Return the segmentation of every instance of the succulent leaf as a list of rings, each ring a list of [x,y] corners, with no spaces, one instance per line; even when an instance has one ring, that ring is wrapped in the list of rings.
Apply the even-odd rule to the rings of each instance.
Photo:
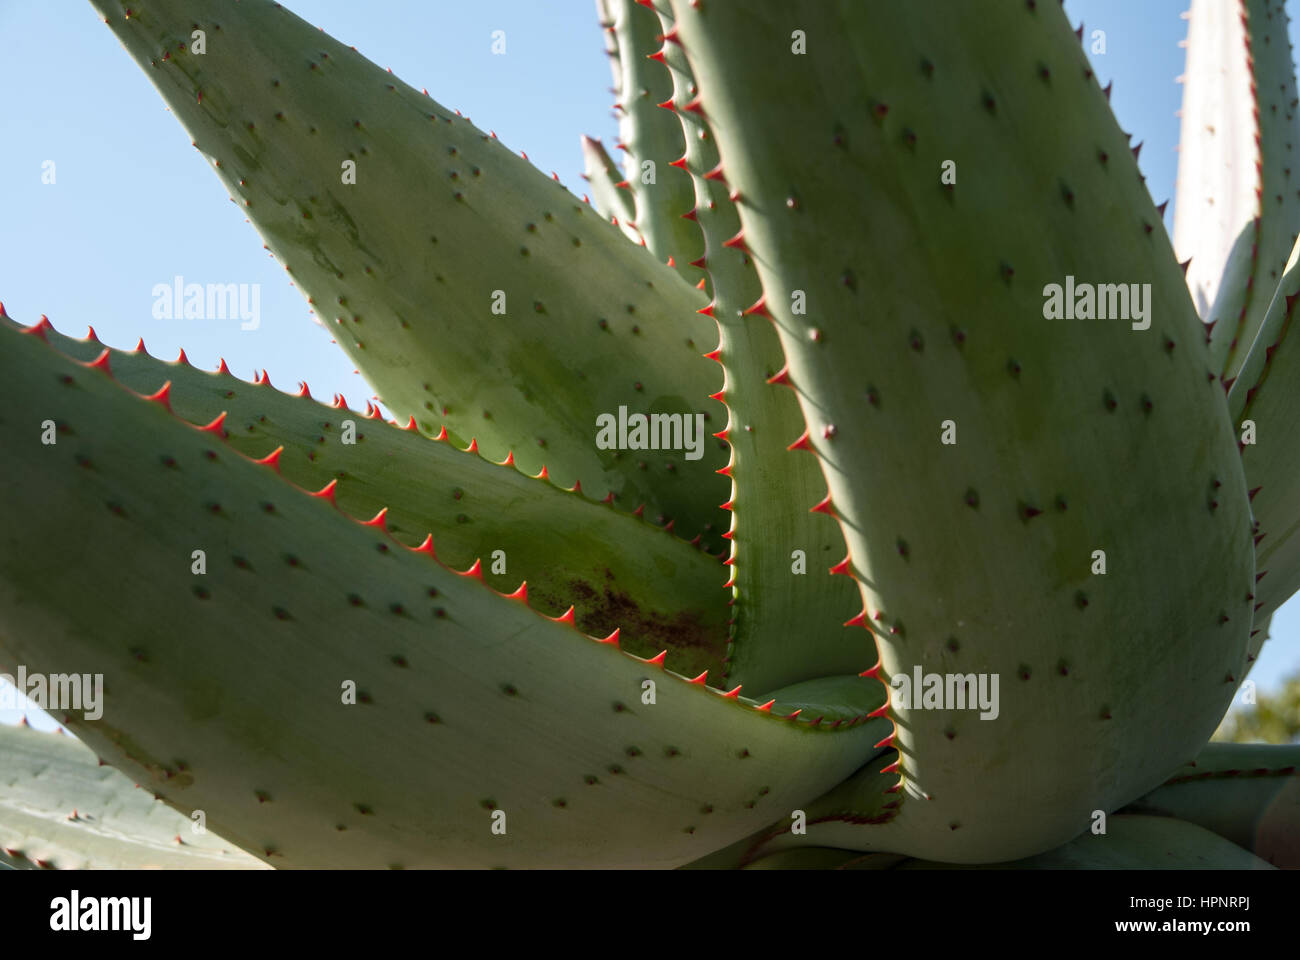
[[[1200,825],[1282,869],[1300,869],[1300,745],[1239,744],[1211,742],[1188,764],[1175,773],[1165,784],[1129,805],[1128,812],[1173,817]]]
[[[671,23],[664,26],[656,8],[639,0],[606,0],[607,13],[611,15],[619,56],[616,62],[622,73],[616,107],[620,122],[620,145],[626,152],[624,181],[634,198],[635,224],[648,247],[660,261],[670,261],[684,280],[694,286],[705,276],[699,267],[691,264],[705,252],[698,227],[683,216],[692,209],[693,191],[689,177],[672,163],[682,156],[684,147],[681,126],[665,106],[673,101],[673,81],[659,51],[671,45]]]
[[[1292,251],[1286,269],[1253,345],[1229,392],[1229,408],[1238,436],[1254,518],[1253,534],[1256,546],[1256,583],[1253,591],[1257,620],[1270,615],[1300,588],[1300,530],[1294,520],[1300,513],[1300,450],[1295,442],[1295,425],[1300,419],[1300,343],[1291,334],[1293,312],[1300,295],[1300,242]]]
[[[1086,827],[1092,810],[1112,810],[1149,789],[1206,740],[1226,708],[1244,664],[1254,575],[1246,490],[1220,385],[1207,379],[1203,332],[1175,262],[1135,163],[1062,11],[1054,4],[961,5],[939,22],[917,5],[823,4],[801,9],[763,0],[739,6],[672,4],[730,187],[739,194],[744,247],[751,252],[795,383],[829,496],[813,506],[839,519],[888,680],[925,674],[1001,678],[999,717],[894,706],[903,800],[891,850],[947,861],[988,862],[1030,856],[1063,844]],[[1089,285],[1139,284],[1136,300],[1097,319],[1067,319],[1051,309],[1071,277]],[[807,293],[807,317],[790,308],[795,290]],[[1099,548],[1110,558],[1107,576],[1094,572]],[[1082,741],[1078,750],[1059,750],[1066,736]],[[1053,118],[1071,116],[1068,134]]]
[[[724,433],[732,452],[725,473],[733,485],[726,504],[731,516],[728,584],[732,593],[732,642],[728,655],[728,678],[764,692],[799,681],[865,671],[878,659],[870,633],[860,623],[850,632],[844,626],[860,608],[856,587],[848,576],[832,575],[845,554],[844,538],[830,517],[803,508],[825,496],[825,482],[814,458],[790,446],[807,428],[795,394],[799,386],[788,379],[781,345],[761,303],[763,290],[748,252],[728,243],[740,233],[740,219],[725,180],[718,177],[719,157],[681,43],[665,42],[662,54],[675,82],[671,101],[680,120],[686,149],[682,159],[696,190],[691,213],[705,239],[704,263],[714,294],[705,311],[718,323],[719,343],[711,355],[722,365],[725,376],[721,396],[729,411]],[[672,19],[664,18],[664,33],[671,32]]]
[[[614,220],[629,240],[639,243],[643,239],[632,223],[635,217],[634,201],[627,189],[618,185],[622,180],[622,175],[599,140],[584,136],[581,140],[585,167],[584,176],[588,181],[592,194],[592,204],[603,218]]]
[[[717,508],[727,487],[714,473],[725,461],[720,445],[706,442],[695,460],[676,450],[598,450],[597,418],[626,406],[633,412],[722,418],[722,405],[707,399],[721,378],[693,341],[712,337],[711,326],[694,312],[702,296],[646,251],[627,243],[617,229],[491,136],[269,0],[231,4],[212,0],[94,0],[97,9],[150,79],[298,285],[400,422],[412,416],[431,435],[443,425],[462,448],[475,439],[484,455],[499,462],[512,452],[520,468],[533,475],[544,467],[562,487],[579,482],[588,493],[674,524],[678,535],[694,536],[723,521]],[[209,41],[202,57],[184,49],[195,23],[207,29]]]
[[[1168,817],[1119,814],[1107,818],[1105,835],[1086,833],[1055,849],[1030,858],[986,866],[1004,869],[1090,869],[1265,870],[1272,869],[1270,864],[1220,836],[1193,823]],[[970,869],[970,866],[913,860],[898,865],[897,869],[909,870],[946,869]]]
[[[202,808],[212,829],[261,859],[281,867],[680,865],[745,835],[844,777],[872,753],[880,730],[870,722],[835,724],[779,715],[734,690],[724,694],[618,649],[618,637],[592,638],[489,588],[476,573],[444,567],[427,548],[408,548],[378,525],[342,516],[328,495],[310,495],[226,443],[219,423],[199,429],[115,382],[108,363],[78,364],[32,335],[4,329],[0,363],[0,437],[11,466],[0,475],[0,635],[6,662],[25,664],[30,672],[103,674],[106,706],[101,720],[60,717],[91,749],[185,814]],[[206,572],[194,575],[193,550],[207,549]],[[57,425],[56,443],[39,442],[45,419]]]
[[[1283,0],[1243,0],[1237,3],[1191,0],[1188,34],[1173,242],[1182,258],[1190,258],[1186,279],[1198,311],[1209,324],[1211,367],[1229,380],[1236,377],[1261,326],[1300,226],[1300,167],[1293,177],[1294,143],[1300,143],[1300,120],[1296,112],[1297,92],[1288,34],[1289,21]]]
[[[140,348],[131,352],[107,350],[109,366],[118,382],[143,397],[164,390],[171,412],[191,424],[209,424],[220,416],[228,444],[252,459],[271,458],[279,475],[305,491],[330,490],[337,509],[359,521],[381,516],[385,530],[408,547],[418,547],[431,531],[439,560],[455,569],[468,569],[479,560],[483,581],[500,593],[513,593],[524,582],[530,607],[555,618],[574,608],[576,628],[603,637],[618,628],[624,650],[649,658],[669,648],[676,670],[694,676],[707,669],[720,679],[727,638],[727,609],[712,585],[723,569],[717,560],[639,517],[621,513],[551,483],[415,432],[345,408],[340,397],[332,407],[277,391],[266,379],[252,385],[229,374],[199,371],[183,360],[164,364]],[[59,334],[47,321],[38,331],[55,349],[85,364],[106,352],[94,336],[79,341]],[[343,442],[350,423],[353,443]],[[0,311],[0,326],[10,323]]]
[[[0,863],[20,869],[262,869],[265,865],[209,831],[195,832],[194,822],[166,806],[114,768],[101,764],[91,750],[65,734],[36,731],[24,725],[0,725]]]

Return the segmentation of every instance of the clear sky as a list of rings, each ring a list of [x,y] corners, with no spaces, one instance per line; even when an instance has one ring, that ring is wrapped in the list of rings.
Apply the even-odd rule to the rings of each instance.
[[[341,391],[355,408],[372,394],[278,266],[140,70],[84,0],[0,1],[7,83],[0,85],[0,215],[0,297],[12,318],[31,324],[44,312],[60,331],[82,337],[89,323],[108,345],[130,349],[142,335],[151,354],[172,360],[182,346],[194,365],[214,369],[220,356],[245,380],[264,367],[275,386],[292,389],[304,379],[318,398]],[[578,135],[600,136],[611,149],[617,140],[608,65],[593,0],[286,0],[293,11],[496,134],[579,195],[585,192]],[[1106,53],[1091,55],[1102,84],[1115,80],[1111,103],[1123,128],[1145,144],[1139,160],[1156,203],[1174,196],[1183,51],[1185,0],[1066,0],[1066,10],[1074,24],[1105,31]],[[262,324],[255,330],[240,330],[239,320],[154,320],[152,287],[177,275],[203,282],[260,283]],[[1294,600],[1274,618],[1273,637],[1251,676],[1266,690],[1300,667],[1300,600]],[[492,30],[506,31],[506,55],[493,55],[490,48]],[[42,163],[56,163],[56,184],[41,184]]]

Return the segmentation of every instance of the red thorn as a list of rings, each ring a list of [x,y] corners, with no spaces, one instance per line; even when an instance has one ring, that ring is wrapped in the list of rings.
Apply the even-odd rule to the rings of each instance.
[[[698,258],[689,262],[689,265],[703,269],[706,267],[706,256],[703,255]]]
[[[283,446],[279,446],[265,457],[252,461],[255,463],[269,467],[278,473],[280,470],[280,458],[283,451]]]
[[[808,429],[806,428],[802,435],[795,441],[786,448],[790,451],[799,450],[811,450],[810,443],[810,438]]]
[[[701,278],[696,285],[696,289],[704,290],[706,285],[704,278]]]
[[[720,347],[719,347],[707,353],[703,354],[704,357],[715,361],[721,363],[720,356]]]
[[[555,622],[564,623],[573,626],[575,622],[575,611],[572,605],[558,618],[548,618]]]
[[[707,306],[696,311],[699,314],[705,315],[714,318],[714,302],[710,302]]]
[[[477,454],[478,452],[476,437],[471,439],[470,445],[462,452],[468,453],[472,453]]]
[[[683,110],[693,112],[703,117],[704,113],[700,96],[698,95],[682,107]]]
[[[687,170],[687,158],[684,154],[683,156],[669,163],[670,166],[679,168],[683,170]]]
[[[652,658],[644,662],[664,667],[668,650],[665,649],[653,658]]]
[[[515,461],[513,455],[513,450],[508,451],[507,457],[497,465],[505,467],[511,467],[515,466]]]
[[[764,294],[753,304],[742,312],[746,316],[757,314],[771,319],[771,315],[768,311],[766,304],[766,295]],[[736,239],[741,241],[740,244],[743,248],[743,240],[740,239],[742,234],[737,234]]]
[[[762,712],[770,712],[772,707],[776,703],[775,699],[772,699],[763,704],[759,705],[755,709]]]
[[[507,599],[517,600],[526,606],[528,605],[527,594],[527,582],[523,581],[517,589],[511,593],[502,595]]]
[[[217,372],[218,374],[231,375],[231,373],[223,357],[221,358]]]
[[[704,685],[709,671],[707,669],[696,677],[687,681],[693,684]]]
[[[432,534],[428,532],[425,539],[418,547],[412,548],[413,552],[423,552],[428,554],[436,559],[436,556]]]
[[[144,399],[160,403],[164,408],[171,412],[170,397],[170,392],[172,384],[169,380],[155,393],[144,398]]]
[[[311,395],[307,383],[304,381],[300,381],[300,390],[294,395],[299,398],[311,399]]]
[[[364,526],[376,527],[380,529],[386,530],[386,519],[388,508],[383,506],[370,520],[359,522]]]
[[[832,575],[849,575],[851,559],[847,554],[844,559],[830,568],[828,572]]]
[[[113,376],[110,364],[110,350],[106,348],[94,360],[85,365],[91,368],[99,369],[111,378]]]
[[[703,178],[707,180],[712,180],[726,183],[725,176],[720,162],[719,164],[704,174]]]
[[[661,63],[665,63],[665,58],[663,49],[660,49],[659,51],[646,55],[648,59],[652,59]]]
[[[742,227],[734,236],[723,242],[723,246],[726,247],[740,250],[747,253]]]
[[[865,609],[844,623],[843,626],[847,627],[866,626],[867,613]]]
[[[799,716],[803,712],[802,708],[798,708],[791,713],[786,715],[785,719],[789,720],[793,720]]]
[[[831,495],[829,491],[825,498],[815,506],[811,508],[809,512],[817,512],[826,514],[830,516],[834,516],[833,508],[831,504]]]
[[[401,429],[414,432],[418,432],[418,428],[413,415],[410,415],[406,426]]]
[[[23,329],[25,333],[29,333],[38,337],[48,343],[46,333],[54,330],[53,326],[45,315],[42,315],[40,321],[35,326]],[[4,315],[3,304],[0,302],[0,316]]]
[[[724,402],[725,389],[712,394],[708,395],[710,399],[713,399],[719,402]]]
[[[543,464],[540,472],[533,479],[545,480],[549,480],[549,476],[546,465]]]
[[[481,558],[476,558],[471,567],[464,571],[457,571],[461,576],[470,577],[483,581]]]
[[[674,257],[670,255],[667,260],[667,266],[672,267],[676,266],[675,262]]]
[[[597,642],[614,646],[615,648],[619,648],[620,645],[619,638],[620,633],[619,628],[615,628],[611,634],[603,638],[597,638]]]
[[[686,213],[681,215],[681,218],[699,222],[698,221],[697,216],[697,210],[693,208]]]
[[[734,699],[738,699],[742,686],[738,684],[735,688],[722,694],[723,698]]]
[[[137,344],[132,352],[139,354],[140,353],[147,353],[144,342],[142,337],[139,337]]]
[[[1262,484],[1261,486],[1257,486],[1248,492],[1248,499],[1253,500],[1257,493],[1262,489]]]
[[[773,385],[789,385],[789,371],[787,363],[779,372],[766,380],[766,383]]]
[[[93,326],[88,325],[88,333],[85,339],[90,342],[100,343],[99,339],[93,327]]]
[[[670,110],[676,110],[675,104],[671,98],[663,102],[657,104],[657,106]]]
[[[894,739],[897,733],[891,733],[889,736],[873,745],[874,748],[878,748],[885,746],[894,747]]]
[[[331,503],[336,505],[335,497],[335,493],[337,485],[337,479],[332,479],[318,491],[310,494],[311,496],[329,500]]]

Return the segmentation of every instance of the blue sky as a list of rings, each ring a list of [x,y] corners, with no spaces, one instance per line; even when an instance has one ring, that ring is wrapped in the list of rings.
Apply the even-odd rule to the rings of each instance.
[[[13,318],[31,324],[44,312],[59,330],[81,337],[90,323],[106,344],[129,349],[142,335],[151,354],[172,360],[182,346],[195,366],[214,368],[223,355],[236,375],[248,379],[265,367],[276,386],[291,389],[304,379],[318,398],[341,391],[355,408],[372,393],[324,328],[314,323],[302,299],[141,72],[88,4],[80,0],[0,1],[0,37],[4,35],[7,83],[0,86],[1,181],[0,298]],[[417,0],[287,0],[293,11],[496,134],[580,195],[585,191],[578,138],[583,132],[616,143],[609,70],[593,0]],[[1106,32],[1106,54],[1091,56],[1102,84],[1115,80],[1111,102],[1122,127],[1144,143],[1140,162],[1156,203],[1174,196],[1183,51],[1185,0],[1066,0],[1071,22]],[[238,320],[154,320],[152,287],[177,275],[216,282],[261,284],[261,326],[241,331]],[[1300,600],[1294,600],[1274,618],[1273,636],[1252,676],[1266,690],[1300,667]],[[506,30],[507,55],[491,54],[493,30]],[[56,184],[41,184],[42,163],[56,162]]]

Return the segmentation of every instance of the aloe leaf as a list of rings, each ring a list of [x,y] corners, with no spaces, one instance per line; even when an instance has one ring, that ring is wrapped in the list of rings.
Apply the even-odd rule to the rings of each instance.
[[[1268,863],[1229,841],[1192,823],[1167,817],[1117,815],[1108,818],[1105,834],[1085,834],[1058,848],[1030,858],[999,864],[990,864],[988,868],[1014,869],[1187,870],[1272,870]],[[968,866],[913,860],[897,865],[900,870],[955,869],[980,869]]]
[[[621,174],[600,141],[584,136],[582,142],[585,170],[584,176],[588,181],[592,194],[592,204],[602,216],[615,222],[631,241],[640,242],[642,237],[632,224],[635,215],[634,202],[626,186]]]
[[[726,375],[720,396],[729,409],[723,433],[732,451],[725,471],[733,486],[726,505],[731,514],[728,586],[732,594],[732,642],[728,655],[728,677],[753,689],[770,690],[799,681],[867,670],[878,660],[871,636],[862,628],[856,587],[839,564],[845,555],[844,538],[830,516],[797,507],[823,499],[826,487],[815,460],[799,448],[806,427],[777,335],[761,306],[762,287],[747,250],[733,241],[740,233],[740,219],[725,180],[718,175],[719,158],[682,45],[676,39],[665,42],[660,53],[674,80],[671,103],[681,123],[686,148],[680,162],[693,181],[696,199],[690,213],[705,238],[705,255],[698,261],[709,274],[714,299],[702,310],[718,322],[719,346],[709,354],[721,364]],[[673,34],[671,18],[664,17],[664,34]],[[846,631],[846,621],[854,621],[858,629]]]
[[[1210,742],[1192,763],[1185,765],[1163,785],[1128,806],[1130,812],[1173,817],[1196,824],[1215,833],[1281,869],[1300,869],[1300,745],[1239,744]]]
[[[762,0],[742,6],[672,4],[729,187],[738,194],[744,244],[757,267],[830,496],[814,505],[839,519],[888,681],[924,675],[1001,681],[997,718],[894,701],[902,795],[891,851],[947,861],[987,862],[1031,856],[1060,845],[1087,827],[1092,810],[1113,810],[1150,789],[1209,738],[1241,677],[1251,619],[1253,568],[1248,499],[1221,386],[1209,369],[1202,328],[1133,157],[1063,13],[1056,4],[958,5],[939,20],[918,4],[867,6],[849,1],[801,7]],[[1057,314],[1072,278],[1090,286],[1138,284],[1127,304],[1103,288],[1108,320]],[[795,290],[806,294],[807,315],[794,312]]]
[[[92,751],[67,735],[37,731],[25,726],[0,725],[0,863],[22,869],[258,869],[266,866],[209,831],[195,831],[196,823],[166,806],[117,770],[101,764]]]
[[[583,203],[490,135],[269,0],[231,4],[214,0],[96,0],[96,8],[147,75],[273,252],[401,423],[414,416],[421,430],[437,434],[442,424],[462,448],[475,437],[483,454],[499,462],[512,451],[520,468],[534,475],[545,465],[555,481],[636,509],[690,537],[717,523],[726,486],[713,472],[725,463],[720,445],[708,442],[698,449],[598,449],[597,417],[628,411],[720,419],[724,408],[707,398],[721,380],[694,339],[712,337],[711,326],[694,312],[702,296]],[[195,29],[205,31],[205,53],[189,50]]]
[[[1213,368],[1229,380],[1237,376],[1264,319],[1288,254],[1300,228],[1300,167],[1295,172],[1294,144],[1300,143],[1300,121],[1296,114],[1297,94],[1285,5],[1281,0],[1246,0],[1231,5],[1212,0],[1193,0],[1187,17],[1189,21],[1174,226],[1174,243],[1181,257],[1190,257],[1186,280],[1199,313],[1210,323],[1210,351]]]
[[[1291,334],[1293,317],[1300,294],[1300,243],[1293,249],[1265,319],[1229,394],[1229,407],[1236,428],[1253,510],[1257,573],[1253,592],[1257,620],[1271,614],[1300,588],[1300,532],[1294,520],[1300,513],[1300,451],[1294,441],[1296,424],[1300,414],[1300,344]]]
[[[704,278],[700,267],[691,264],[703,254],[703,243],[697,225],[684,217],[693,207],[693,191],[690,178],[671,164],[681,157],[684,146],[681,127],[666,108],[673,98],[673,81],[659,51],[665,35],[672,36],[671,27],[665,28],[655,7],[639,0],[609,0],[605,5],[612,20],[612,32],[618,48],[617,68],[621,70],[616,107],[620,123],[620,147],[626,151],[626,183],[634,197],[635,225],[648,247],[660,261],[670,262],[685,281],[693,286]]]
[[[108,350],[105,360],[119,383],[144,397],[164,391],[169,408],[184,421],[201,426],[221,418],[224,437],[233,448],[253,459],[269,458],[281,476],[305,491],[329,490],[339,510],[360,522],[379,518],[389,533],[409,547],[418,547],[431,532],[439,560],[456,569],[468,569],[478,561],[484,582],[502,594],[525,587],[530,604],[541,613],[558,617],[573,607],[578,629],[602,637],[619,628],[625,649],[647,658],[671,648],[677,670],[695,676],[707,669],[720,682],[730,613],[713,585],[722,572],[719,561],[639,517],[624,514],[515,469],[380,420],[371,408],[365,415],[346,408],[341,397],[331,407],[312,401],[305,384],[295,397],[278,392],[265,378],[251,385],[228,374],[198,371],[183,359],[167,364],[150,356],[141,345],[134,352]],[[93,332],[84,340],[68,339],[44,321],[36,331],[60,352],[86,364],[106,353]],[[8,323],[0,305],[0,325]]]
[[[102,364],[78,365],[32,335],[0,329],[0,437],[11,467],[0,474],[0,640],[7,661],[37,673],[103,674],[105,710],[97,721],[55,710],[90,748],[186,815],[198,809],[217,833],[276,867],[677,866],[744,836],[859,767],[880,735],[875,723],[817,723],[668,672],[663,657],[648,661],[619,650],[617,635],[594,639],[486,586],[474,570],[459,572],[440,564],[427,547],[410,549],[381,527],[342,516],[327,495],[311,496],[226,443],[219,428],[199,429],[117,384]],[[193,550],[207,549],[206,573],[195,575]]]

